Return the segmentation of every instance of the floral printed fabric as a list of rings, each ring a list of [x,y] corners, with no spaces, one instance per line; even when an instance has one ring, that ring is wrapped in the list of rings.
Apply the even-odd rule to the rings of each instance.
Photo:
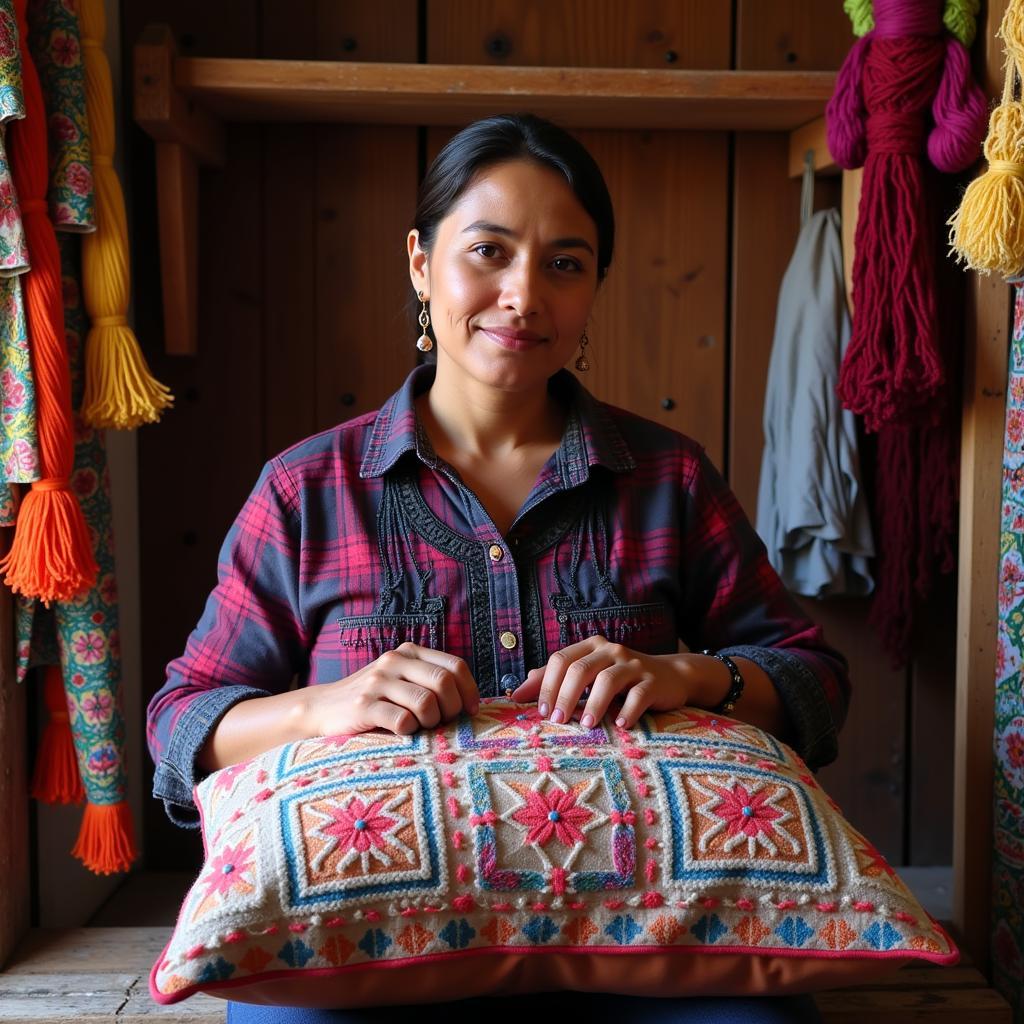
[[[28,346],[27,330],[20,283],[16,276],[28,269],[28,256],[17,197],[6,156],[4,122],[25,116],[21,82],[21,60],[12,0],[0,0],[0,527],[15,524],[17,505],[9,483],[28,483],[39,478],[35,393]]]
[[[75,412],[75,458],[71,480],[93,539],[93,550],[99,569],[96,586],[70,603],[55,603],[48,615],[38,602],[19,597],[17,606],[18,654],[18,680],[24,679],[30,665],[52,664],[59,659],[62,668],[69,714],[81,774],[88,801],[95,804],[117,803],[126,797],[124,762],[124,724],[119,705],[121,662],[109,484],[103,433],[86,425]],[[65,325],[71,366],[73,407],[79,408],[83,391],[82,349],[88,325],[80,288],[80,238],[71,234],[58,234],[62,263]]]
[[[814,989],[838,962],[861,960],[869,973],[881,958],[956,962],[957,951],[870,842],[848,825],[794,751],[753,726],[697,709],[646,714],[634,730],[617,729],[608,718],[590,729],[540,718],[536,707],[485,698],[477,714],[406,737],[384,732],[319,737],[284,745],[209,776],[197,786],[207,862],[183,904],[173,937],[150,974],[153,999],[168,1004],[202,991],[283,977],[301,980],[308,995],[338,1007],[394,1001],[397,987],[409,1002],[447,1000],[464,980],[437,984],[463,961],[472,965],[472,984],[485,990],[507,977],[508,954],[521,955],[515,975],[524,992],[534,989],[546,958],[570,952],[561,980],[565,987],[586,990],[613,971],[642,974],[647,995],[700,994],[702,985],[722,985],[710,975],[731,955],[729,991],[756,990],[767,976],[782,991]],[[423,992],[404,971],[424,964],[435,967]]]
[[[993,959],[994,983],[1014,1007],[1015,1020],[1024,1022],[1024,835],[1021,824],[1024,807],[1024,700],[1021,693],[1022,662],[1024,658],[1024,285],[1017,286],[1009,368],[1003,470],[999,592],[999,627],[996,666],[994,808],[995,829],[993,863]]]
[[[30,0],[28,10],[30,47],[39,74],[47,111],[50,172],[48,199],[51,220],[58,231],[94,231],[94,195],[90,138],[86,113],[85,86],[76,0]]]

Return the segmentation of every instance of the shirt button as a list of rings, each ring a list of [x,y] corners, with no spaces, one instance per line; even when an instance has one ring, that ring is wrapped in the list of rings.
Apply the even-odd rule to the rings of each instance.
[[[489,556],[494,561],[499,561],[503,558],[504,552],[502,548],[499,545],[495,544],[489,547]]]
[[[518,679],[514,674],[508,673],[503,675],[500,682],[502,689],[516,689],[520,683]]]
[[[509,631],[501,632],[500,641],[503,647],[510,650],[517,646],[517,638],[515,634]]]

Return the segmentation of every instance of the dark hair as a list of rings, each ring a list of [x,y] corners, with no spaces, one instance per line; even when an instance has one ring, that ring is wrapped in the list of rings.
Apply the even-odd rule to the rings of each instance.
[[[458,133],[444,146],[431,165],[420,187],[413,225],[418,232],[421,249],[430,252],[439,225],[468,186],[474,175],[488,166],[515,159],[527,159],[552,169],[564,176],[580,203],[595,222],[598,237],[597,278],[603,280],[611,262],[614,243],[614,217],[610,195],[598,165],[582,143],[555,124],[530,113],[495,115],[472,123]]]

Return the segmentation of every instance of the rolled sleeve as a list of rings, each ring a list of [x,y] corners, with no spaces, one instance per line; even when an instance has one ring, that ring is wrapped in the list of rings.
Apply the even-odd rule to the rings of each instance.
[[[838,756],[838,732],[842,722],[837,722],[833,707],[826,697],[824,688],[816,676],[797,654],[776,648],[742,645],[724,648],[721,653],[731,656],[746,658],[764,671],[778,693],[786,712],[792,732],[791,743],[810,768],[816,769],[832,762]]]
[[[184,828],[199,828],[200,822],[193,796],[195,785],[202,780],[196,777],[196,758],[222,716],[233,706],[246,699],[269,696],[268,691],[246,686],[227,686],[196,695],[185,707],[174,726],[166,752],[157,762],[153,785],[153,795],[163,801],[166,812],[171,821]]]
[[[685,482],[682,573],[685,584],[682,639],[691,650],[708,648],[750,660],[765,672],[778,693],[788,718],[788,741],[812,769],[833,761],[838,753],[838,733],[846,717],[850,687],[845,658],[826,643],[821,628],[807,618],[769,562],[765,547],[725,482],[702,450]]]

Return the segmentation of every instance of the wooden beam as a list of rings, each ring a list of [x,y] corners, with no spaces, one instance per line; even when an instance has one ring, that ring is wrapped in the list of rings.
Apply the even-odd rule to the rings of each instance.
[[[980,970],[988,970],[991,880],[994,690],[998,613],[997,602],[1002,459],[1011,303],[1010,287],[1000,278],[974,275],[968,292],[968,324],[962,421],[956,685],[954,808],[954,892],[953,915],[955,927]]]
[[[820,117],[799,127],[789,134],[789,177],[798,177],[803,174],[807,151],[814,153],[814,172],[820,174],[837,174],[840,170],[829,150],[827,142],[826,123],[824,117]]]
[[[627,129],[789,131],[821,115],[836,79],[833,72],[715,71],[603,68],[496,67],[469,65],[181,58],[173,64],[176,88],[225,120],[350,122],[420,125],[462,125],[487,114],[516,111],[524,107],[574,128]]]
[[[170,354],[193,355],[197,352],[198,230],[198,164],[223,165],[224,143],[222,124],[178,91],[173,80],[176,52],[173,34],[167,25],[151,25],[143,33],[134,50],[134,119],[157,142],[157,181],[161,271],[163,287],[165,350]]]
[[[957,634],[954,805],[954,877],[953,922],[958,935],[981,971],[988,972],[991,922],[991,896],[994,691],[998,612],[997,601],[1003,440],[1012,306],[1011,288],[998,277],[973,274],[968,291],[962,422]],[[1009,0],[990,0],[978,31],[984,58],[982,84],[989,97],[999,96],[1002,86],[1003,51],[996,34]]]
[[[203,109],[179,92],[174,82],[176,54],[173,34],[167,25],[151,25],[145,30],[134,50],[134,119],[156,141],[184,145],[201,163],[221,166],[224,160],[223,126]]]
[[[157,142],[157,175],[159,242],[162,281],[165,349],[170,355],[196,355],[198,348],[198,168],[195,154],[183,145],[171,142]]]

